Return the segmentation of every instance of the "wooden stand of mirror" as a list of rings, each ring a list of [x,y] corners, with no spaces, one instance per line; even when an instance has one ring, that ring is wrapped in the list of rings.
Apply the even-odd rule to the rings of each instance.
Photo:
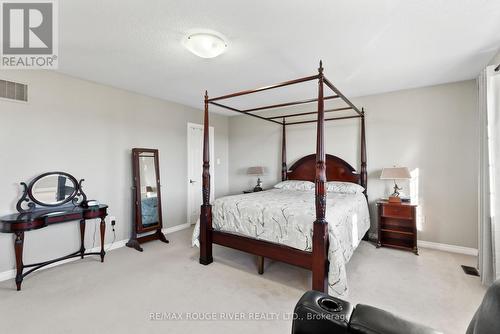
[[[154,149],[135,148],[132,149],[133,191],[133,222],[131,239],[127,242],[126,246],[130,247],[142,252],[143,248],[140,245],[141,243],[157,239],[167,243],[169,242],[162,232],[162,221],[161,198],[159,168],[159,157],[158,150]],[[148,233],[147,235],[140,236],[138,235]]]

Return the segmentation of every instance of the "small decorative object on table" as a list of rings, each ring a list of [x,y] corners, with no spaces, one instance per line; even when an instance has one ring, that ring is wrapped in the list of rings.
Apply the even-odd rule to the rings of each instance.
[[[397,185],[396,180],[410,179],[411,177],[410,173],[407,167],[393,167],[391,168],[383,168],[380,178],[383,180],[390,179],[394,181],[394,192],[389,196],[388,202],[393,203],[401,203],[401,200],[399,190],[403,189]]]
[[[417,205],[409,203],[392,203],[384,200],[380,200],[377,202],[378,210],[378,237],[377,248],[384,246],[396,248],[413,251],[418,256],[416,217],[416,213]]]
[[[260,166],[255,166],[253,167],[249,167],[247,171],[248,176],[249,175],[262,176],[264,175],[264,168]],[[262,191],[262,182],[259,176],[257,180],[257,185],[254,187],[253,192]]]
[[[81,203],[81,207],[86,208],[98,207],[101,204],[96,200],[86,200]]]

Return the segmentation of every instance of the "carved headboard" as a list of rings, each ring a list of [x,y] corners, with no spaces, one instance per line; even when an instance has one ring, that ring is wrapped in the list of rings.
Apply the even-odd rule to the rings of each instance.
[[[336,156],[327,154],[326,157],[326,175],[327,181],[338,181],[351,182],[361,184],[361,178],[359,173],[356,173],[355,169],[348,163],[344,160]],[[287,173],[287,180],[305,180],[314,182],[316,175],[316,154],[311,154],[301,158],[292,165]]]

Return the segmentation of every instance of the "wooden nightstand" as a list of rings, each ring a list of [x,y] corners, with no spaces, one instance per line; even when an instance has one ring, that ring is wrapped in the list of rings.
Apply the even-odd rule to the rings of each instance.
[[[250,190],[244,190],[243,193],[244,194],[254,193],[256,191]],[[269,189],[262,189],[264,190],[259,190],[258,192],[267,190]]]
[[[413,251],[418,256],[417,238],[416,217],[417,205],[406,203],[390,203],[381,200],[377,202],[378,212],[378,237],[377,248],[383,246],[384,246]]]

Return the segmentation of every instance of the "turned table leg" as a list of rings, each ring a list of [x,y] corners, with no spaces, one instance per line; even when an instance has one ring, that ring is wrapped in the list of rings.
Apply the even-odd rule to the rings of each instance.
[[[101,218],[100,227],[101,245],[100,258],[101,256],[101,262],[105,261],[104,260],[105,253],[104,248],[105,230],[105,217]]]
[[[83,260],[84,256],[85,250],[84,244],[85,230],[86,222],[83,218],[81,221],[80,219],[80,230],[81,242],[80,251],[81,257]]]
[[[15,233],[16,237],[14,244],[16,260],[16,271],[17,269],[15,281],[17,286],[17,291],[21,290],[21,286],[23,279],[23,275],[22,277],[23,271],[23,250],[24,236],[24,232],[17,232]]]

